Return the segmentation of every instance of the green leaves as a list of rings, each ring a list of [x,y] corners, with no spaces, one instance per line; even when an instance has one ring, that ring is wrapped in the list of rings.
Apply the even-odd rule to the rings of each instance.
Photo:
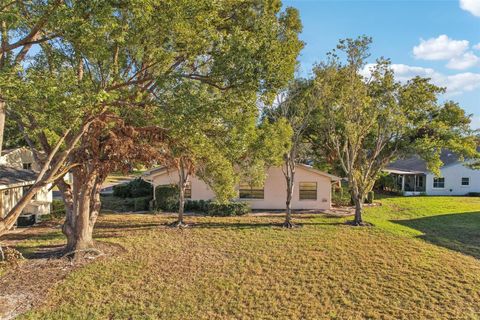
[[[478,158],[475,140],[469,127],[470,118],[456,103],[448,102],[441,106],[436,97],[445,90],[434,85],[428,79],[416,77],[405,83],[397,81],[388,59],[380,58],[371,69],[369,78],[365,78],[359,74],[368,59],[371,38],[361,37],[357,39],[341,40],[336,50],[330,54],[330,60],[317,66],[314,81],[314,99],[318,108],[310,127],[310,136],[315,145],[326,150],[323,154],[330,155],[334,154],[351,181],[351,187],[362,193],[369,191],[379,172],[392,161],[398,158],[417,154],[426,160],[429,170],[437,174],[442,164],[439,156],[442,149],[447,149],[469,158]],[[340,56],[342,52],[346,55],[343,61]]]

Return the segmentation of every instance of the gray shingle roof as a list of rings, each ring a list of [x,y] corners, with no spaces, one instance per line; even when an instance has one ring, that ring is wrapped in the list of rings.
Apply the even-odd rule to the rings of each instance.
[[[426,162],[418,156],[416,155],[409,158],[404,159],[400,159],[388,165],[386,169],[392,170],[396,170],[418,172],[422,172],[426,173],[428,170],[426,166]],[[446,166],[457,163],[459,160],[459,156],[453,152],[448,150],[442,150],[440,157],[441,161],[443,162],[443,166]],[[477,151],[480,151],[480,148],[477,148]]]
[[[38,174],[31,170],[13,168],[5,165],[0,165],[0,185],[12,185],[20,183],[30,182],[34,182]]]

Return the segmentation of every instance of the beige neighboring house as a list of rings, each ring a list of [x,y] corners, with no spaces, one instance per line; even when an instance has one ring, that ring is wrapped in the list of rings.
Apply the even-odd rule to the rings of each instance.
[[[27,148],[20,148],[16,149],[3,150],[0,159],[0,217],[4,217],[13,207],[28,189],[35,181],[39,167],[34,161],[33,152]],[[34,215],[36,219],[41,215],[50,213],[50,208],[52,200],[52,192],[49,185],[40,190],[34,197],[22,212],[23,215]]]
[[[295,180],[294,193],[291,205],[294,210],[325,210],[331,208],[331,203],[332,183],[339,181],[340,178],[318,170],[306,165],[297,165],[296,169]],[[286,193],[286,182],[281,167],[272,167],[267,170],[264,186],[256,187],[241,183],[238,187],[238,197],[237,201],[245,201],[250,203],[252,209],[273,210],[278,210],[285,209]],[[163,167],[147,171],[141,176],[144,180],[152,184],[155,188],[162,185],[171,185],[178,184],[179,179],[177,170]],[[196,200],[211,200],[215,198],[215,194],[206,183],[195,176],[192,176],[186,192],[187,199]]]

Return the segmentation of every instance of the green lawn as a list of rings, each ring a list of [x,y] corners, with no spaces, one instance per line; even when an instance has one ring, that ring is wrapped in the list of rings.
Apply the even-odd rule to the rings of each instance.
[[[24,315],[25,319],[392,319],[480,319],[480,198],[440,197],[419,197],[415,198],[386,198],[381,200],[383,206],[368,208],[365,217],[375,227],[353,227],[344,225],[345,219],[327,217],[318,215],[296,216],[296,221],[303,227],[287,231],[277,226],[284,219],[278,216],[225,218],[189,217],[192,227],[184,230],[171,229],[164,226],[174,217],[147,215],[105,215],[100,219],[96,233],[97,240],[119,244],[125,248],[124,252],[92,263],[73,272],[46,295],[44,307]],[[29,252],[42,245],[60,243],[62,239],[58,231],[43,238],[23,241],[21,250]]]

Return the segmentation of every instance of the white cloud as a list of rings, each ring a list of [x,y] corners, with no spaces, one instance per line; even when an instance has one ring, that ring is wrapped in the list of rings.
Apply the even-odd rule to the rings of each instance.
[[[480,17],[480,1],[478,0],[460,0],[460,7],[464,10],[469,12],[473,15],[479,17]]]
[[[472,47],[477,50],[480,50],[480,43],[479,43],[475,45]]]
[[[437,80],[440,86],[444,86],[447,87],[447,92],[451,95],[464,93],[462,92],[472,91],[480,87],[480,74],[467,72],[465,73],[461,73],[453,75],[445,76]]]
[[[413,51],[415,58],[419,59],[430,60],[447,60],[461,55],[468,49],[469,45],[469,41],[465,40],[455,40],[451,39],[446,35],[441,35],[436,38],[432,38],[427,40],[421,39],[419,45],[414,47]]]
[[[449,60],[448,64],[446,66],[451,69],[459,70],[463,70],[480,64],[480,58],[474,54],[475,53],[469,51],[458,57],[455,57]]]
[[[465,72],[452,75],[446,75],[438,72],[431,68],[427,68],[407,65],[403,64],[392,64],[391,66],[395,74],[395,76],[398,81],[405,82],[416,76],[431,78],[432,83],[438,86],[447,88],[446,96],[452,96],[457,95],[480,88],[480,73]],[[370,69],[374,64],[367,64],[361,72],[367,78],[370,74]]]
[[[469,50],[470,46],[469,41],[465,40],[455,40],[450,38],[446,35],[441,35],[436,38],[431,38],[427,40],[421,39],[419,45],[413,47],[414,58],[426,60],[448,60],[446,67],[450,69],[459,70],[467,69],[475,66],[480,65],[480,57]],[[480,43],[472,47],[475,49],[480,49]]]

